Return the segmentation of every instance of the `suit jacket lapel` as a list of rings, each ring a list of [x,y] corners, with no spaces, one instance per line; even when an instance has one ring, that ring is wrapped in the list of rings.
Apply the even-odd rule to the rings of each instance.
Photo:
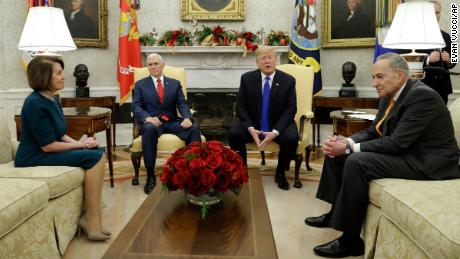
[[[270,97],[270,103],[273,103],[274,99],[275,99],[279,89],[280,85],[279,77],[277,73],[276,72],[271,86]]]
[[[151,76],[149,76],[151,80],[150,79],[151,85],[150,83],[149,88],[152,87],[153,87],[153,91],[152,92],[153,96],[153,100],[157,102],[160,105],[159,97],[157,91],[156,86],[154,80]]]
[[[393,108],[383,123],[383,129],[382,134],[385,135],[386,135],[388,127],[387,128],[387,123],[396,115],[402,102],[404,102],[404,100],[406,96],[410,89],[411,88],[412,88],[415,82],[415,81],[412,80],[410,78],[409,80],[398,98]]]
[[[164,103],[162,104],[165,104],[170,97],[172,93],[171,94],[172,88],[170,84],[171,84],[171,80],[168,78],[164,76],[164,95],[165,93],[164,99]]]
[[[276,99],[278,92],[279,89],[281,84],[279,78],[279,74],[277,73],[276,72],[271,86],[270,97],[269,114],[272,114],[271,110],[273,106],[274,100]]]
[[[413,87],[415,81],[411,80],[409,80],[397,100],[393,108],[388,116],[387,120],[391,118],[396,115],[402,102],[404,102],[404,100],[406,96],[410,89],[411,88]]]
[[[254,83],[253,83],[255,90],[254,88],[254,93],[255,101],[257,109],[257,113],[260,117],[262,102],[262,82],[261,72],[260,70],[256,70],[256,73],[254,79]]]

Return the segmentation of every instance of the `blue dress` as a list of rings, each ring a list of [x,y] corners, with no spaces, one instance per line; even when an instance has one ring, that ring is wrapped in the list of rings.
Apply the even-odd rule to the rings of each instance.
[[[65,166],[80,167],[84,169],[92,168],[101,158],[103,151],[99,149],[85,149],[57,152],[45,152],[40,148],[56,141],[60,141],[67,131],[67,125],[65,121],[63,112],[57,96],[52,101],[44,96],[39,91],[34,91],[25,99],[21,113],[21,141],[15,159],[15,167],[45,166]]]

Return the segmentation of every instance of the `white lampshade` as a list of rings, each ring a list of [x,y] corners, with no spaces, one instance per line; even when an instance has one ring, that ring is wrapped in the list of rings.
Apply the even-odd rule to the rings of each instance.
[[[40,6],[42,7],[34,7],[30,8],[27,18],[18,46],[18,50],[33,51],[41,51],[45,52],[50,51],[64,51],[75,50],[76,46],[73,40],[64,17],[63,10],[59,8]]]
[[[384,48],[399,49],[434,49],[441,48],[445,46],[436,17],[433,3],[429,2],[407,2],[398,5],[394,19],[382,45]]]

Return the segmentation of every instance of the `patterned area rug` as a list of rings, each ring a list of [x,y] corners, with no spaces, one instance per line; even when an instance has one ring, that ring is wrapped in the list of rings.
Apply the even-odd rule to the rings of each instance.
[[[263,175],[274,175],[277,164],[277,160],[266,160],[266,165],[261,165],[261,159],[253,158],[248,158],[248,165],[249,169],[258,169],[259,173]],[[125,179],[131,179],[134,175],[134,170],[131,161],[122,161],[113,163],[114,173],[114,179],[118,180]],[[303,162],[300,171],[299,175],[301,180],[319,181],[321,173],[322,165],[320,164],[310,162],[310,166],[312,167],[313,171],[307,171],[305,166],[305,162]],[[161,174],[162,170],[162,166],[165,162],[167,160],[163,158],[157,158],[157,165],[155,168],[155,173],[157,176]],[[292,161],[290,170],[285,173],[288,178],[294,179],[294,161]],[[139,173],[141,178],[146,176],[146,170],[142,165]],[[105,174],[106,174],[105,181],[109,181],[109,173],[108,166],[106,163]]]

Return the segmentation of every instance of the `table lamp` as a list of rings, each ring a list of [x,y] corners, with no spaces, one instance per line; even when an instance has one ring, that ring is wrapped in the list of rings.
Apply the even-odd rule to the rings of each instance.
[[[76,50],[76,46],[73,40],[64,17],[63,10],[59,8],[41,6],[39,7],[34,7],[30,8],[26,21],[18,46],[18,50],[31,51],[37,52],[35,55],[59,55],[51,52]]]
[[[405,59],[408,64],[410,72],[411,79],[420,79],[424,77],[423,70],[423,63],[429,54],[415,52],[415,49],[434,49],[443,48],[445,45],[436,17],[433,3],[429,2],[409,2],[398,5],[394,19],[382,45],[383,47],[393,49],[411,49],[412,53],[400,55]]]

